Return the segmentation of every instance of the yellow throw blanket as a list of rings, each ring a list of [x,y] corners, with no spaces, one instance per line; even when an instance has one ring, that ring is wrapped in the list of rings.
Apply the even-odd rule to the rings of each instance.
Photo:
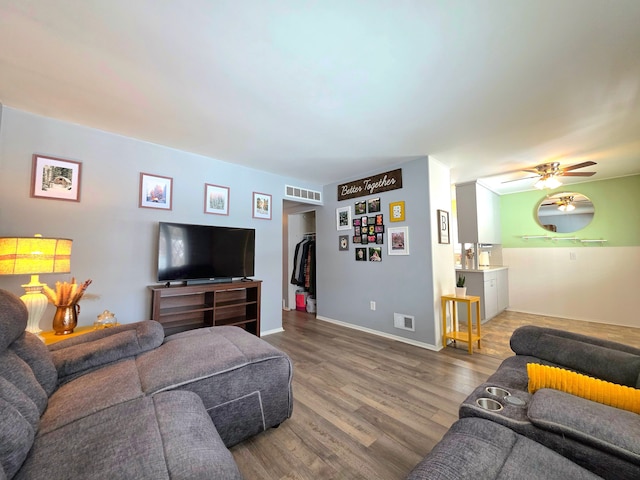
[[[528,387],[529,393],[533,393],[542,388],[549,388],[561,391],[603,404],[640,414],[640,390],[626,386],[612,383],[560,368],[532,363],[528,363],[527,368],[529,380]]]

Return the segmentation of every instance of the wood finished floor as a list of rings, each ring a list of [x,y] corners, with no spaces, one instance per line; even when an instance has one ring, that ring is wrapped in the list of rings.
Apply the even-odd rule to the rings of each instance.
[[[232,448],[232,454],[246,480],[345,479],[391,480],[404,478],[441,438],[458,416],[458,406],[473,389],[495,371],[502,359],[512,354],[508,348],[508,340],[512,331],[520,325],[530,323],[594,334],[640,346],[640,329],[603,326],[568,320],[506,312],[483,325],[484,344],[480,354],[468,355],[465,343],[435,352],[317,320],[310,314],[293,311],[283,313],[284,332],[263,337],[266,341],[286,352],[294,363],[294,414],[277,429],[271,429]]]

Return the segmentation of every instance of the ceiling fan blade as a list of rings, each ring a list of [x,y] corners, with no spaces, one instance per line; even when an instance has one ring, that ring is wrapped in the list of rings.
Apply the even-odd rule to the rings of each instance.
[[[517,181],[525,180],[529,179],[538,178],[538,176],[533,176],[535,177],[527,177],[510,180],[505,181],[501,182],[502,184],[507,183],[509,183]]]
[[[562,167],[561,170],[566,171],[568,171],[582,168],[594,165],[598,164],[597,163],[592,161],[587,161],[581,163],[566,167]]]
[[[592,176],[597,172],[563,172],[559,175],[564,176],[583,176],[585,177]]]
[[[537,174],[539,174],[538,170],[537,170],[534,168],[530,168],[526,169],[522,169],[521,171]]]

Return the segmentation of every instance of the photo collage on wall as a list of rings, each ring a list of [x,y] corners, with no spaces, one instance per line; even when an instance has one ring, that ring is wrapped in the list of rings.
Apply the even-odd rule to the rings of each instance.
[[[381,212],[381,205],[380,198],[376,197],[365,201],[359,201],[355,203],[355,214],[358,218],[353,219],[353,226],[354,230],[353,241],[355,245],[355,257],[356,261],[367,261],[378,262],[382,261],[382,246],[384,242],[385,227],[384,222],[384,216]]]

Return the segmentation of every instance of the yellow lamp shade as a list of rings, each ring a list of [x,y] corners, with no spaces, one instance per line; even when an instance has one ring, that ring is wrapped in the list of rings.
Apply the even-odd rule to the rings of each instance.
[[[0,237],[0,275],[5,275],[59,273],[69,273],[72,244],[73,240],[67,239],[37,237]]]

